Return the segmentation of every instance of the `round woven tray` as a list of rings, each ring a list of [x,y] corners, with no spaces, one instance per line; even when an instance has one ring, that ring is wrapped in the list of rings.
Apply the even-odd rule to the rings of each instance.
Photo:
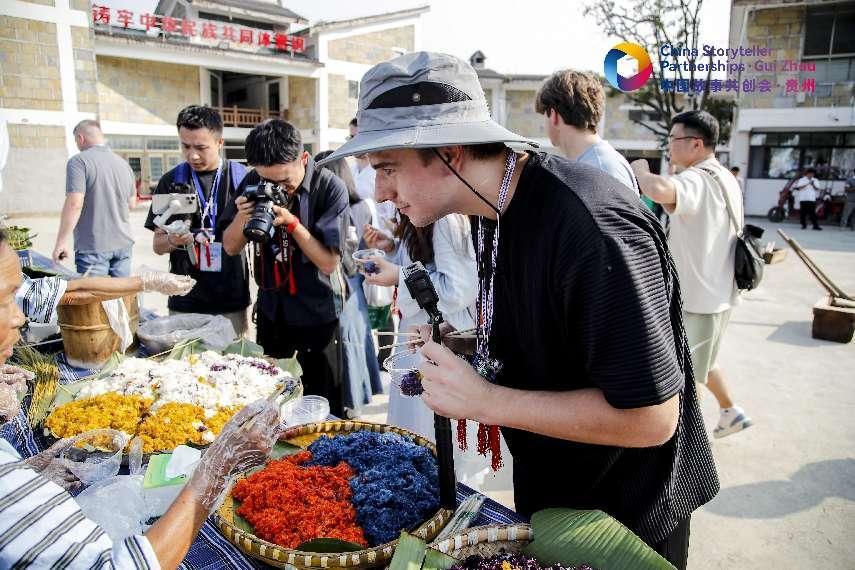
[[[213,516],[216,525],[227,539],[248,555],[279,568],[291,566],[298,568],[349,568],[356,569],[386,566],[391,559],[397,545],[396,541],[359,551],[343,553],[313,553],[288,549],[262,539],[237,527],[234,522],[235,514],[234,501],[229,491],[222,506]],[[305,448],[322,435],[341,435],[356,431],[391,432],[410,438],[415,444],[428,448],[435,456],[436,450],[433,443],[405,429],[383,424],[342,420],[310,424],[289,429],[280,436],[280,440]],[[410,532],[426,541],[433,540],[450,518],[452,512],[441,508],[435,515]]]
[[[433,543],[429,546],[461,561],[470,556],[476,555],[489,558],[503,552],[518,553],[531,542],[533,535],[530,525],[522,524],[518,525],[495,525],[475,527],[468,529],[457,535]]]

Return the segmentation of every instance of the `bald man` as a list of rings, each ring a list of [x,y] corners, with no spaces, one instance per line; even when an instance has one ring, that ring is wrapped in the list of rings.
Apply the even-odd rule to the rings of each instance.
[[[60,226],[53,254],[54,261],[60,263],[68,258],[70,253],[69,242],[73,231],[76,269],[78,273],[94,276],[126,277],[130,275],[132,246],[134,242],[129,221],[129,210],[135,203],[135,176],[128,163],[107,147],[99,123],[93,120],[83,120],[72,130],[80,153],[70,158],[67,164],[66,197],[61,216]]]

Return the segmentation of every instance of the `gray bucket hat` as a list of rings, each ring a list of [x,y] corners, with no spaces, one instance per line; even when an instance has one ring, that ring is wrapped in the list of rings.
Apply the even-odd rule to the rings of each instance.
[[[520,143],[537,146],[536,142],[511,132],[500,125],[490,117],[486,99],[475,70],[466,62],[451,55],[427,52],[416,52],[403,55],[372,67],[361,80],[357,117],[358,134],[319,163],[319,165],[348,156],[395,148],[421,148],[501,142]]]

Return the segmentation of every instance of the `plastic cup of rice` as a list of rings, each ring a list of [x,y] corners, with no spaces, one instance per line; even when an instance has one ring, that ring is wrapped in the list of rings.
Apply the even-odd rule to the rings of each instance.
[[[374,248],[372,249],[366,249],[355,251],[352,255],[352,257],[357,266],[358,272],[368,275],[379,272],[379,268],[376,263],[370,260],[370,258],[378,257],[385,258],[386,256],[385,252],[380,249]]]
[[[128,436],[121,431],[110,429],[98,429],[85,432],[73,438],[70,446],[60,453],[59,458],[82,483],[89,485],[117,475],[120,468],[124,448],[128,441]]]
[[[421,375],[418,369],[421,364],[425,360],[420,351],[415,348],[407,348],[388,357],[383,364],[384,368],[390,373],[392,382],[396,387],[400,389],[401,393],[408,396],[416,396],[422,393],[421,380]]]

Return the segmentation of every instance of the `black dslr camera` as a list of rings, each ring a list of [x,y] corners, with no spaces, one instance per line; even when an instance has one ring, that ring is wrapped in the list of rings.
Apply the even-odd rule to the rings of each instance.
[[[243,229],[243,234],[247,240],[257,243],[264,243],[273,236],[275,215],[272,209],[274,205],[279,207],[288,208],[290,204],[288,193],[279,185],[269,181],[263,181],[256,185],[248,185],[242,195],[250,202],[255,204],[252,214]]]

